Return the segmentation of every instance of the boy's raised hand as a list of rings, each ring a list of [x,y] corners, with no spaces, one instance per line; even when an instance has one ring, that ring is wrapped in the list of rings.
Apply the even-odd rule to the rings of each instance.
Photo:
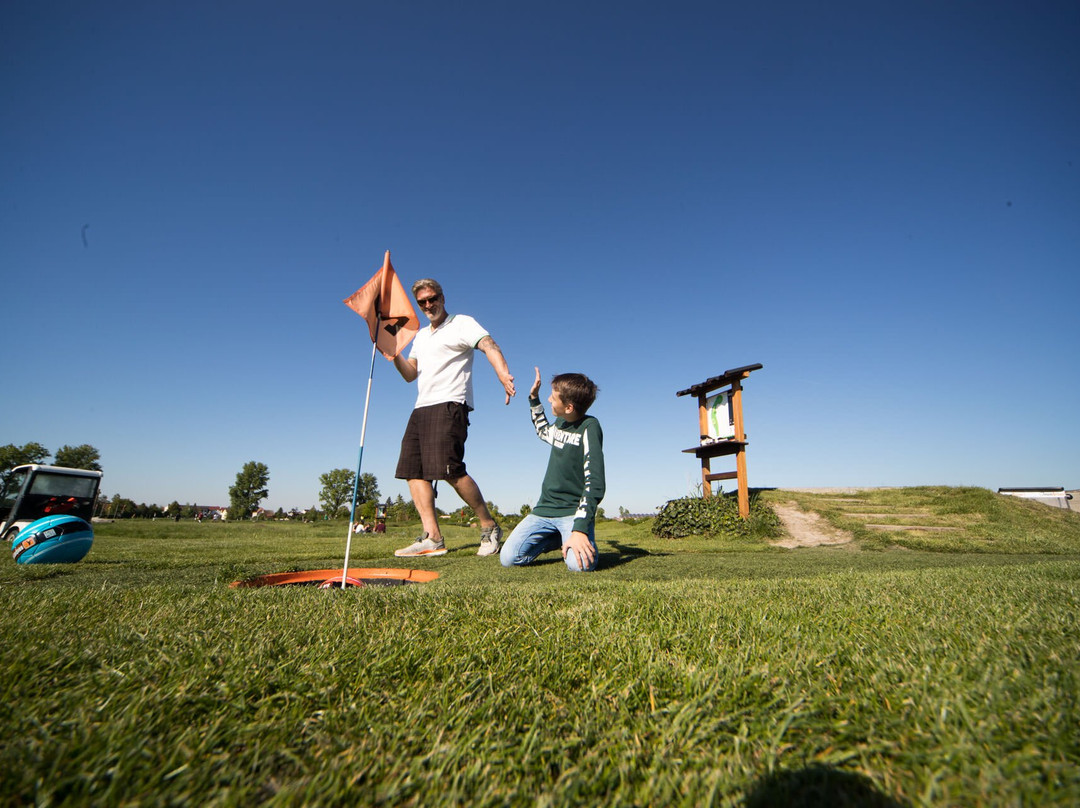
[[[538,367],[535,367],[536,377],[530,390],[529,396],[531,400],[533,398],[538,398],[539,391],[541,386],[541,375]]]

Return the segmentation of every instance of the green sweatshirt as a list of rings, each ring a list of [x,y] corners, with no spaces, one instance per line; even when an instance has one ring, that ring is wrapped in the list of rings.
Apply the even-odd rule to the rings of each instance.
[[[603,435],[598,419],[588,415],[573,423],[558,417],[554,425],[549,423],[543,406],[538,398],[529,398],[531,417],[538,436],[552,447],[538,503],[532,512],[539,516],[552,517],[575,516],[573,530],[588,533],[593,529],[598,506],[605,493],[605,474],[603,452]]]

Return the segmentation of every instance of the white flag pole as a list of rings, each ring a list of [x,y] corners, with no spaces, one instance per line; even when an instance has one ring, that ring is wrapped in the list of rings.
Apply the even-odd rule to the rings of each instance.
[[[373,343],[371,361],[367,386],[357,468],[353,490],[349,524],[344,563],[341,581],[341,589],[345,588],[351,548],[351,540],[354,525],[359,482],[360,478],[367,423],[371,389],[376,355],[377,343]],[[376,329],[378,333],[378,324]]]

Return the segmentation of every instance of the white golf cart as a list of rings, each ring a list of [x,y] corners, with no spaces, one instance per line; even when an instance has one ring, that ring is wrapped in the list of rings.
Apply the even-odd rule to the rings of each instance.
[[[0,538],[9,545],[23,527],[37,520],[48,516],[69,515],[78,517],[90,523],[103,472],[35,464],[18,466],[11,471],[0,492]]]

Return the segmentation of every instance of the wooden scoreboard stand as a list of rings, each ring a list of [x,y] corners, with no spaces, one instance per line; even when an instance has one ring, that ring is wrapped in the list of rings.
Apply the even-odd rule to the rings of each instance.
[[[728,370],[720,375],[676,393],[677,396],[694,395],[698,398],[700,437],[699,445],[682,451],[695,454],[702,462],[702,495],[707,498],[712,496],[712,482],[719,480],[738,479],[738,504],[740,515],[744,519],[749,516],[749,501],[745,449],[747,445],[742,408],[742,382],[750,373],[764,366],[759,363]],[[717,429],[710,430],[710,415],[716,409],[708,404],[717,400],[709,394],[727,387],[725,400],[730,406],[730,424],[719,424],[719,435],[712,435]],[[735,454],[736,472],[711,473],[710,459]]]

